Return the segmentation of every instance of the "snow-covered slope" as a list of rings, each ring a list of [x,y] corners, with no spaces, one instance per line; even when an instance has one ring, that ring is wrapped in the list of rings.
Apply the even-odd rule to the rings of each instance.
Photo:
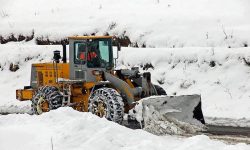
[[[168,136],[156,136],[142,130],[132,130],[114,123],[98,117],[89,113],[81,113],[68,108],[60,108],[60,109],[43,114],[39,116],[31,116],[26,114],[22,115],[14,115],[0,116],[0,150],[28,150],[32,149],[41,150],[49,149],[62,150],[80,150],[84,149],[93,150],[116,150],[120,149],[129,150],[136,150],[140,149],[147,150],[164,150],[168,149],[175,150],[180,150],[187,149],[198,150],[202,149],[207,150],[221,149],[226,150],[231,150],[235,149],[240,150],[248,150],[250,146],[245,144],[227,145],[224,143],[217,141],[211,140],[205,135],[194,136],[189,138],[184,138]]]
[[[7,37],[12,34],[17,35],[21,34],[25,36],[31,34],[34,29],[35,37],[41,37],[48,38],[52,40],[59,40],[71,35],[79,35],[95,33],[101,35],[107,32],[113,35],[123,35],[127,36],[134,42],[138,42],[140,45],[145,44],[150,47],[163,47],[202,46],[240,46],[249,45],[250,33],[250,4],[249,0],[170,0],[104,0],[74,0],[74,3],[70,0],[16,0],[0,0],[0,35]]]
[[[169,95],[194,94],[201,94],[203,112],[206,117],[219,117],[239,119],[246,118],[250,119],[250,103],[249,99],[250,95],[250,85],[248,84],[250,81],[250,68],[247,64],[250,60],[250,48],[244,48],[231,49],[219,48],[159,48],[149,49],[123,48],[119,55],[118,64],[120,68],[129,68],[135,66],[140,66],[142,71],[150,71],[152,74],[152,81],[157,84],[161,83]],[[31,104],[28,102],[20,102],[15,99],[15,90],[29,84],[31,63],[50,61],[53,55],[53,50],[62,49],[62,46],[38,46],[31,43],[11,43],[4,45],[0,45],[0,51],[1,55],[0,64],[1,64],[0,79],[0,111],[12,111],[17,110],[22,112],[28,110],[27,107]],[[9,71],[9,63],[19,64],[20,69],[15,72]],[[151,64],[152,66],[147,70],[142,70],[143,67],[150,66],[145,64]],[[21,109],[22,107],[26,107],[26,109]]]
[[[200,48],[197,47],[193,48],[164,48],[160,49],[150,48],[145,49],[125,48],[121,51],[119,62],[121,67],[128,68],[136,66],[150,67],[148,71],[152,72],[152,78],[154,83],[160,82],[169,95],[194,94],[201,94],[202,100],[202,106],[205,116],[236,118],[241,118],[243,117],[250,118],[250,95],[250,85],[248,84],[250,81],[250,67],[248,63],[250,62],[250,49],[248,48],[229,49],[221,48]]]

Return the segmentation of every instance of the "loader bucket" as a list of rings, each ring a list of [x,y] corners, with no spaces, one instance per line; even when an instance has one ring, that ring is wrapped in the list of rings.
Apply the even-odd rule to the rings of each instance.
[[[179,96],[156,96],[147,98],[142,101],[143,112],[142,113],[144,121],[151,120],[156,120],[154,121],[162,120],[160,121],[169,120],[177,120],[178,122],[182,122],[198,126],[203,126],[205,123],[201,107],[201,96],[199,95],[183,95]]]

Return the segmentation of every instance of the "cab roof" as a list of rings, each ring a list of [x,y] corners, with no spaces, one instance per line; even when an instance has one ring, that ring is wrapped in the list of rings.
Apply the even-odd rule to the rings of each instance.
[[[113,37],[114,36],[71,36],[67,38],[69,39],[78,40],[91,39],[109,39]]]

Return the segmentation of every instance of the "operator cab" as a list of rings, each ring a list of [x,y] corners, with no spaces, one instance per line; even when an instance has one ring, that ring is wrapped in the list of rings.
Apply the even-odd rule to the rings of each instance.
[[[84,80],[89,82],[94,81],[95,81],[95,77],[92,75],[92,71],[95,70],[99,70],[108,71],[113,69],[114,65],[113,55],[112,44],[112,36],[75,36],[73,37],[69,37],[69,49],[70,71],[70,79],[77,80]]]
[[[112,67],[113,63],[111,40],[112,39],[92,39],[94,40],[82,41],[75,41],[74,44],[74,63],[77,64],[82,64],[87,62],[87,67],[90,68],[103,68]]]

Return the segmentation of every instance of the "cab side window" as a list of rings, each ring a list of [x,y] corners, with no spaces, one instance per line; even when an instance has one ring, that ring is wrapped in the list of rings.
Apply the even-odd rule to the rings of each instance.
[[[77,64],[81,64],[81,62],[86,61],[86,51],[87,47],[85,43],[76,42],[74,45],[74,55],[75,53],[74,59],[74,63]]]

